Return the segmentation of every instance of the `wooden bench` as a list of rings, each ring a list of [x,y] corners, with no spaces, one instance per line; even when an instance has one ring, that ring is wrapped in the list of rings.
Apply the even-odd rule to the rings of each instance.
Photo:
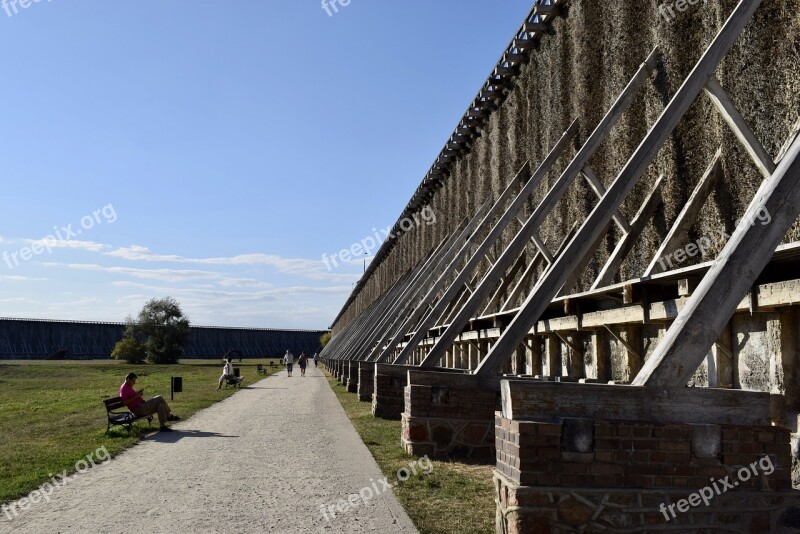
[[[106,408],[108,420],[106,435],[113,426],[121,426],[125,428],[129,431],[132,429],[133,423],[141,419],[147,419],[149,425],[152,423],[153,415],[143,416],[138,416],[130,412],[120,397],[113,397],[115,398],[104,399],[103,402]]]
[[[270,368],[274,368],[276,367],[276,363],[273,361],[271,361],[270,364]]]
[[[262,364],[258,364],[257,366],[257,370],[258,374],[262,374],[266,375],[267,374],[267,370],[265,369],[264,368]]]

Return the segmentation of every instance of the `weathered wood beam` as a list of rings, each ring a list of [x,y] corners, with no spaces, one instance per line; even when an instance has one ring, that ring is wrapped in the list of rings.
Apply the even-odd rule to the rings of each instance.
[[[492,309],[500,305],[504,294],[506,293],[513,282],[519,271],[525,263],[525,255],[521,255],[514,264],[507,274],[503,278],[501,283],[498,287],[493,296],[489,300],[487,305],[481,313],[483,315],[490,313]]]
[[[494,246],[510,223],[523,208],[525,204],[558,159],[566,150],[578,132],[578,123],[574,120],[539,166],[488,232],[466,264],[437,305],[442,307],[447,305],[455,296],[454,286],[473,273],[483,259],[484,254]],[[487,285],[484,277],[476,288],[472,296],[462,308],[442,336],[448,339],[448,345],[459,334],[461,329],[478,310],[496,284]],[[423,362],[425,366],[434,366],[444,352],[436,353],[444,347],[445,341],[435,346]],[[403,363],[408,352],[408,348],[399,355],[396,363]],[[489,273],[501,270],[499,258]],[[513,261],[502,265],[503,275]],[[433,327],[433,323],[423,323],[421,329]],[[421,332],[411,340],[412,344],[419,341]],[[524,171],[529,174],[529,166]]]
[[[505,418],[516,420],[528,420],[541,418],[543,414],[556,414],[560,417],[595,418],[671,423],[713,424],[771,426],[776,403],[781,403],[766,392],[703,388],[651,388],[621,385],[553,383],[527,380],[501,380],[502,411]]]
[[[664,178],[663,174],[656,182],[631,223],[631,230],[622,237],[591,287],[592,290],[611,284],[618,272],[623,262],[635,245],[655,209],[663,202],[660,190]]]
[[[583,175],[598,198],[602,198],[606,191],[605,188],[590,166],[587,163],[582,170]],[[629,233],[631,229],[630,226],[622,214],[618,210],[614,210],[613,219],[614,221],[623,233]]]
[[[536,268],[543,258],[540,251],[539,251],[506,300],[501,309],[501,312],[506,310],[518,299],[520,295],[529,285],[529,280]],[[562,253],[564,249],[572,238],[577,230],[579,224],[576,220],[565,236],[556,252],[556,257]],[[552,264],[550,262],[548,266]]]
[[[721,179],[723,174],[722,165],[722,147],[720,147],[715,154],[712,161],[685,204],[644,273],[642,277],[648,277],[666,271],[668,264],[671,268],[671,261],[666,265],[664,260],[669,258],[679,247],[691,228],[703,206],[716,185]]]
[[[775,163],[761,144],[751,129],[720,84],[716,77],[712,76],[707,83],[705,88],[709,97],[744,148],[753,160],[759,170],[765,178],[769,178],[775,170]]]
[[[800,214],[800,138],[797,138],[776,171],[762,186],[748,208],[743,219],[698,288],[674,322],[657,348],[635,380],[636,385],[681,387],[685,385],[712,345],[722,332],[723,328],[772,256],[775,249]],[[765,208],[772,218],[769,225],[752,223]]]
[[[403,320],[396,331],[387,333],[387,342],[385,348],[380,352],[374,350],[370,358],[375,361],[384,362],[397,345],[428,311],[434,311],[431,307],[438,294],[450,280],[452,273],[457,272],[463,258],[469,254],[473,247],[473,241],[478,239],[478,230],[488,225],[501,216],[507,208],[506,204],[515,194],[520,185],[528,181],[530,164],[526,163],[514,179],[509,182],[500,197],[492,204],[490,209],[476,217],[478,224],[473,232],[450,258],[442,272],[427,289],[419,303]],[[421,340],[425,333],[417,331],[412,337]],[[462,280],[466,280],[468,274],[460,276]],[[438,313],[440,314],[445,308],[441,308]],[[448,286],[451,290],[454,283]],[[437,306],[442,302],[438,299]]]

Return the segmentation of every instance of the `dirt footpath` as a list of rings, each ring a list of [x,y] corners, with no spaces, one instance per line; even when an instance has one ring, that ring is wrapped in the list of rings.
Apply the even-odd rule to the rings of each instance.
[[[411,533],[417,531],[390,490],[375,495],[374,487],[382,491],[380,469],[353,428],[320,370],[312,366],[304,379],[297,369],[291,379],[283,372],[256,383],[237,394],[173,426],[176,432],[156,434],[118,457],[75,477],[71,484],[53,491],[49,502],[34,504],[11,521],[0,513],[0,532],[41,534],[50,533],[154,533],[269,532],[279,533],[340,532]],[[340,514],[335,506],[351,494],[365,495]],[[324,517],[321,507],[333,506],[337,517]]]

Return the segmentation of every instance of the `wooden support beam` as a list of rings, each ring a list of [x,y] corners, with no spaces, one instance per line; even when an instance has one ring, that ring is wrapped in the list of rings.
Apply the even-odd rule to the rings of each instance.
[[[494,202],[490,199],[485,202],[471,220],[469,226],[469,232],[464,240],[457,245],[442,264],[442,268],[430,272],[430,284],[420,287],[419,300],[413,301],[411,310],[402,316],[396,316],[391,329],[384,331],[382,339],[386,342],[379,343],[370,355],[368,360],[384,362],[397,345],[429,310],[433,311],[431,306],[438,293],[450,279],[452,273],[460,263],[462,258],[471,247],[471,240],[475,238],[480,228],[500,215],[508,199],[512,197],[519,186],[519,182],[516,178],[509,183],[501,196]],[[527,169],[527,163],[522,170]]]
[[[711,162],[682,209],[642,277],[648,277],[665,271],[672,266],[670,258],[680,246],[694,223],[704,204],[716,185],[721,179],[723,174],[722,165],[722,146],[716,152]]]
[[[523,26],[523,31],[527,33],[546,32],[550,27],[550,25],[545,23],[539,22],[525,22]]]
[[[553,4],[536,4],[534,7],[534,16],[546,16],[553,15],[557,14],[560,10],[560,6]]]
[[[557,413],[559,417],[578,418],[594,418],[652,422],[727,425],[772,426],[773,420],[772,415],[777,404],[769,392],[700,388],[651,388],[619,385],[554,383],[525,380],[501,380],[502,411],[505,418],[516,420],[535,420],[545,414]]]
[[[491,199],[487,199],[479,208],[467,224],[459,228],[445,241],[436,258],[423,268],[414,282],[402,295],[394,306],[385,314],[383,319],[373,330],[365,340],[365,346],[371,347],[365,359],[370,360],[374,359],[376,354],[382,351],[388,337],[392,336],[417,304],[425,306],[421,299],[452,262],[455,256],[461,249],[469,238],[476,230],[492,205]]]
[[[519,271],[525,263],[525,255],[521,255],[514,264],[507,274],[503,278],[501,283],[498,287],[493,296],[489,300],[486,306],[480,315],[485,315],[492,312],[492,310],[500,305],[504,294],[506,293],[513,282]]]
[[[588,164],[581,170],[583,175],[598,198],[602,198],[606,191],[602,183]],[[630,226],[622,214],[618,210],[614,210],[613,220],[625,235],[631,231]]]
[[[609,340],[605,330],[596,330],[592,332],[592,361],[595,375],[589,378],[595,378],[606,383],[611,377],[610,373],[611,369],[611,357]]]
[[[622,237],[591,287],[592,290],[612,284],[623,262],[635,245],[655,209],[663,202],[660,189],[664,179],[663,174],[656,182],[632,222],[630,231]]]
[[[506,300],[500,312],[507,310],[519,297],[522,293],[529,285],[530,278],[543,257],[539,251]],[[556,253],[556,256],[560,255],[574,235],[577,230],[579,222],[575,221],[567,233],[561,243]]]
[[[483,279],[474,294],[441,337],[437,344],[422,363],[423,366],[431,366],[444,349],[460,332],[494,287],[499,279],[522,252],[526,246],[533,232],[538,230],[543,222],[605,138],[612,127],[632,102],[634,97],[649,78],[650,74],[656,67],[658,56],[657,47],[638,70],[626,88],[586,141],[566,169],[544,197],[522,228],[502,253],[495,266]],[[519,328],[513,329],[514,343],[508,341],[499,352],[507,356],[518,345],[520,340],[535,323],[535,319],[526,324],[525,333]],[[482,369],[497,366],[486,372],[496,375],[496,370],[500,368],[502,359],[499,354],[492,357],[489,367],[486,366],[489,356],[482,363]],[[616,197],[610,190],[593,214],[599,210],[606,199],[617,199],[621,201],[624,197]],[[540,303],[546,307],[552,299],[552,295]],[[553,265],[542,278],[546,278],[555,270]],[[493,353],[498,353],[498,348],[496,344],[493,348]],[[533,292],[525,301],[530,302]],[[577,234],[570,244],[578,240]],[[571,270],[556,275],[568,274]],[[531,317],[525,317],[525,322],[529,321]],[[559,283],[559,288],[563,283],[563,278]],[[514,321],[521,317],[518,313]],[[502,335],[498,343],[504,339]]]
[[[628,195],[639,179],[647,170],[664,144],[674,132],[678,124],[694,102],[760,4],[762,0],[742,0],[656,122],[580,229],[566,250],[540,280],[536,288],[528,297],[518,313],[476,372],[483,377],[496,376],[505,359],[541,316],[571,273],[609,223],[613,212]],[[768,261],[769,253],[763,261]]]
[[[634,382],[639,385],[684,386],[720,334],[741,300],[748,292],[788,230],[794,223],[800,213],[800,138],[796,138],[786,156],[773,174],[762,186],[748,208],[743,219],[710,270],[677,318]],[[765,208],[772,218],[769,225],[751,224]]]
[[[712,76],[708,81],[705,88],[709,97],[733,132],[753,160],[759,170],[765,178],[769,178],[774,172],[776,167],[774,162],[768,154],[720,84],[716,77]]]
[[[567,334],[555,333],[559,338],[567,347],[569,352],[565,367],[566,375],[562,371],[561,375],[576,378],[581,378],[585,377],[585,373],[583,361],[585,351],[579,338],[581,337],[581,333],[571,332]]]
[[[577,122],[573,122],[558,141],[548,155],[531,176],[528,162],[520,173],[530,177],[508,206],[497,210],[501,214],[469,258],[462,270],[437,304],[442,310],[455,298],[458,284],[477,269],[484,256],[495,244],[505,230],[530,197],[558,159],[563,153],[577,134]],[[494,289],[494,284],[488,286],[484,277],[476,288],[472,296],[454,319],[437,344],[431,351],[425,361],[426,365],[435,365],[429,362],[438,361],[442,355],[435,352],[451,343],[460,332],[462,328],[483,303],[489,292]],[[433,323],[423,322],[417,334],[408,342],[412,345],[419,342],[424,334],[423,329],[433,327]],[[403,363],[408,350],[403,350],[395,363]],[[497,272],[500,268],[498,260],[489,272]],[[502,265],[503,275],[512,262]],[[511,183],[516,184],[520,178],[515,178]],[[470,309],[469,316],[465,313],[464,309]],[[457,328],[452,326],[458,322]],[[441,340],[447,338],[446,342]]]
[[[561,356],[560,337],[557,335],[549,335],[545,337],[545,359],[543,369],[544,373],[549,376],[561,376]]]

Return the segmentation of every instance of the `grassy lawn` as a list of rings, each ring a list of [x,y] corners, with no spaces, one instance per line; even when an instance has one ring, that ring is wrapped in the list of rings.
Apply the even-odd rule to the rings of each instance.
[[[107,417],[102,400],[107,397],[117,396],[119,387],[127,373],[133,371],[138,375],[137,389],[145,387],[145,398],[160,395],[167,399],[174,413],[185,419],[197,411],[234,394],[236,390],[232,388],[215,391],[222,368],[221,360],[189,361],[181,365],[131,365],[114,361],[1,362],[0,367],[0,496],[1,504],[25,495],[55,474],[75,472],[75,463],[103,446],[113,456],[137,443],[142,436],[157,430],[157,417],[149,428],[146,420],[138,421],[130,434],[118,427],[105,434]],[[246,359],[243,365],[234,360],[234,365],[241,368],[245,387],[258,379],[256,368],[257,363],[266,364],[269,360]],[[170,401],[170,376],[183,376],[183,393],[175,394],[175,401]]]
[[[493,465],[473,465],[455,462],[433,461],[433,470],[430,476],[419,475],[399,484],[394,489],[395,494],[418,529],[423,534],[495,533],[495,508],[492,475]],[[330,384],[351,421],[389,481],[397,480],[396,473],[400,468],[408,466],[413,459],[404,452],[400,444],[401,421],[388,421],[372,416],[370,403],[359,402],[356,394],[347,393],[345,387],[328,376]]]

